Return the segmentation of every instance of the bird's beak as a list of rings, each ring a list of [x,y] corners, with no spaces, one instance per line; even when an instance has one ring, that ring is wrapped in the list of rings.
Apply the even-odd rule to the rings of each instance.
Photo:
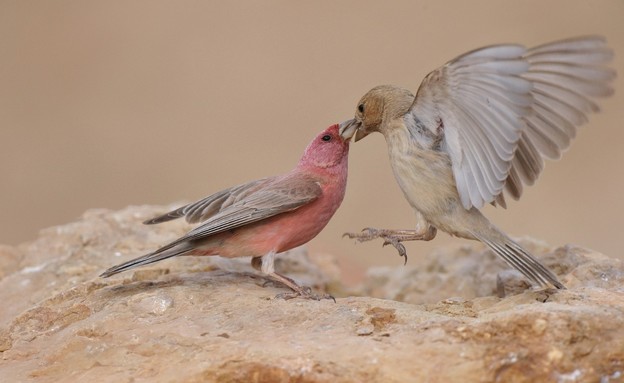
[[[368,132],[364,132],[361,128],[361,123],[355,119],[351,119],[341,123],[339,126],[339,133],[341,137],[345,140],[349,140],[353,137],[354,143],[363,138],[368,135]]]

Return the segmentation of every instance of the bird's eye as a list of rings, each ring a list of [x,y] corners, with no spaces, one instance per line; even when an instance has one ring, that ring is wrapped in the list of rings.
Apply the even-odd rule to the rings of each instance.
[[[331,136],[329,135],[324,135],[322,138],[323,141],[329,141],[331,140]]]
[[[364,104],[359,104],[358,106],[358,110],[360,113],[364,113]]]

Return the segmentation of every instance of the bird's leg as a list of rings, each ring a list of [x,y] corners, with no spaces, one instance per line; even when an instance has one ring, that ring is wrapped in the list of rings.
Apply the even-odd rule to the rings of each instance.
[[[277,294],[275,298],[288,300],[299,297],[306,299],[318,300],[325,299],[332,299],[335,303],[335,298],[328,294],[319,295],[312,292],[311,287],[300,286],[292,279],[278,273],[274,269],[275,252],[270,252],[264,256],[252,258],[251,263],[254,268],[260,271],[273,281],[281,283],[293,290],[291,293],[283,293]]]
[[[269,268],[269,262],[273,263],[274,259],[273,257],[269,260],[267,260],[264,255],[263,257],[256,257],[252,258],[251,263],[252,267],[257,270],[262,272],[268,280],[265,285],[271,282],[281,284],[286,286],[296,291],[302,288],[297,285],[295,281],[285,276],[274,271],[272,264]]]
[[[372,240],[378,238],[384,239],[383,246],[392,245],[396,248],[400,256],[405,258],[405,265],[407,262],[407,253],[405,247],[401,242],[407,241],[420,240],[428,241],[434,239],[437,233],[437,229],[433,226],[429,225],[428,223],[421,214],[417,212],[417,220],[418,222],[415,230],[403,230],[385,229],[365,228],[359,233],[345,233],[342,235],[361,242]]]
[[[268,275],[262,275],[262,277],[265,281],[262,285],[262,287],[265,287],[270,284],[277,285],[281,287],[280,285],[284,285],[284,283],[282,282],[269,277]],[[262,272],[262,257],[260,256],[258,257],[253,257],[251,260],[251,264],[254,269],[258,271]]]
[[[401,242],[407,241],[422,240],[428,241],[433,239],[437,233],[437,229],[430,225],[426,231],[410,230],[379,229],[371,228],[365,228],[359,233],[345,233],[342,235],[361,242],[372,240],[378,238],[384,239],[383,246],[392,245],[396,248],[400,256],[405,258],[404,263],[407,263],[407,253],[405,247]]]

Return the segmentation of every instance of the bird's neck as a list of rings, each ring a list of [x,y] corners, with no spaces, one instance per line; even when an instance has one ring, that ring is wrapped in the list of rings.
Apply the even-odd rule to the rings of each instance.
[[[317,159],[311,161],[304,156],[297,165],[295,171],[304,171],[318,176],[323,178],[327,178],[336,182],[339,178],[346,178],[348,166],[348,156],[344,156],[338,160],[324,161]]]

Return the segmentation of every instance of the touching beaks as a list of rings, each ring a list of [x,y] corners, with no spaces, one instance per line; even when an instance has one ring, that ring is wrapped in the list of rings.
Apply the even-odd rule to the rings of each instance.
[[[355,134],[359,127],[355,119],[350,119],[339,124],[339,135],[346,141],[352,138],[354,134]]]
[[[339,134],[344,140],[348,140],[354,137],[352,141],[356,142],[369,134],[368,132],[364,132],[361,128],[361,123],[355,119],[350,119],[339,124]]]

